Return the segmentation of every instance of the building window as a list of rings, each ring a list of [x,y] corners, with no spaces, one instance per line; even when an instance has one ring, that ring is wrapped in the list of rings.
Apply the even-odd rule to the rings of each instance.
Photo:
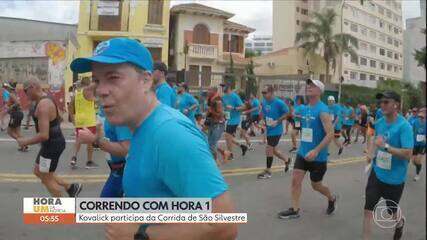
[[[369,33],[370,38],[376,39],[376,32],[371,30]]]
[[[267,46],[272,46],[272,43],[271,42],[267,42],[266,45]]]
[[[357,77],[357,72],[355,72],[351,71],[350,74],[350,78],[351,80],[355,80]]]
[[[112,1],[99,1],[97,7],[98,20],[98,24],[97,29],[92,29],[94,30],[105,31],[121,31],[121,18],[123,10],[123,4],[119,0],[116,0]]]
[[[392,65],[391,64],[387,64],[387,71],[392,71]]]
[[[379,40],[382,42],[385,42],[385,35],[384,34],[380,34],[379,36]]]
[[[358,32],[358,26],[355,24],[351,24],[350,29],[352,30],[350,31],[357,32]]]
[[[379,26],[380,28],[384,28],[384,23],[381,19],[379,22]]]
[[[387,51],[387,57],[392,58],[393,58],[393,53],[391,51]]]
[[[360,59],[360,64],[364,66],[368,65],[367,64],[367,59],[362,57]]]
[[[229,40],[229,34],[223,34],[223,52],[229,52],[230,47],[229,46],[230,41]]]
[[[398,67],[396,66],[394,66],[394,72],[398,72]]]
[[[369,78],[369,80],[373,81],[377,80],[376,79],[375,75],[370,75]]]
[[[380,63],[380,67],[383,71],[385,68],[385,63],[380,62],[382,63]]]
[[[399,56],[396,52],[394,55],[394,58],[397,60],[399,60]]]
[[[163,0],[151,0],[150,2],[149,0],[148,15],[148,24],[156,24],[160,25],[162,24],[163,12]]]
[[[375,45],[370,45],[370,52],[372,53],[376,53],[376,49],[377,49]]]
[[[193,32],[193,42],[197,44],[202,44],[209,45],[210,43],[210,33],[208,27],[204,24],[198,24],[194,27]]]
[[[384,81],[384,77],[380,76],[379,79],[379,81]]]
[[[300,8],[299,10],[299,7],[296,7],[296,12],[299,12]]]
[[[399,47],[399,41],[395,40],[394,41],[394,45],[395,47]]]
[[[394,28],[394,32],[395,34],[399,34],[399,29],[395,27]]]
[[[370,67],[375,68],[376,68],[376,61],[374,60],[370,60]]]
[[[161,61],[162,59],[162,48],[154,48],[148,47],[148,49],[150,52],[152,56],[154,62],[155,61]]]
[[[359,75],[359,79],[363,81],[366,80],[366,76],[367,77],[365,73],[360,73]]]
[[[387,43],[392,45],[393,43],[393,39],[391,37],[387,37]]]
[[[362,26],[361,31],[362,35],[367,36],[367,28],[363,27]]]
[[[380,54],[381,56],[385,56],[385,49],[380,48]]]
[[[264,42],[258,43],[260,42],[258,42],[254,43],[254,46],[257,47],[264,47],[265,45],[265,43]]]
[[[306,15],[308,15],[308,9],[301,8],[301,14]]]
[[[355,56],[351,56],[350,62],[351,61],[353,63],[357,64],[358,63],[358,59],[357,55]]]
[[[296,24],[299,25],[300,25],[300,21],[298,20],[296,20]]]
[[[252,47],[252,43],[245,43],[245,47],[250,48]]]
[[[393,30],[393,26],[390,24],[388,24],[388,31],[391,33]]]

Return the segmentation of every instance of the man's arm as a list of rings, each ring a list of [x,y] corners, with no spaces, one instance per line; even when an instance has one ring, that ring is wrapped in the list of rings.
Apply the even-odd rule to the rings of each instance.
[[[49,113],[51,108],[55,108],[55,106],[51,101],[47,100],[41,100],[38,105],[36,111],[35,109],[35,113],[38,119],[38,126],[39,132],[34,136],[30,138],[22,138],[18,139],[18,141],[19,145],[24,146],[36,144],[40,143],[49,139]]]
[[[237,228],[236,224],[161,224],[157,225],[151,225],[147,228],[146,232],[150,240],[179,240],[183,239],[190,240],[234,240],[237,236]],[[212,212],[217,213],[230,213],[235,211],[229,194],[230,193],[226,192],[212,200]]]
[[[323,111],[320,115],[320,119],[322,123],[324,130],[326,134],[322,141],[320,143],[314,150],[317,152],[319,152],[324,148],[330,143],[334,136],[333,128],[332,124],[331,119],[328,113],[324,112]]]

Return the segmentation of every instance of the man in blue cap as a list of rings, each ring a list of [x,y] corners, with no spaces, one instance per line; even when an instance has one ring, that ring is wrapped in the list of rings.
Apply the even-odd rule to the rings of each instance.
[[[91,72],[96,85],[96,92],[108,120],[114,125],[127,125],[133,132],[130,146],[123,175],[123,188],[125,197],[149,197],[153,198],[166,197],[198,197],[211,198],[213,212],[233,212],[234,208],[228,192],[228,187],[215,163],[203,133],[186,117],[178,111],[157,101],[151,73],[153,69],[152,57],[148,50],[138,41],[124,38],[114,38],[99,44],[95,50],[93,57],[75,59],[71,64],[71,70],[78,73]],[[124,224],[109,224],[106,228],[107,239],[177,239],[235,239],[237,232],[237,227],[233,224],[158,224],[154,225]]]

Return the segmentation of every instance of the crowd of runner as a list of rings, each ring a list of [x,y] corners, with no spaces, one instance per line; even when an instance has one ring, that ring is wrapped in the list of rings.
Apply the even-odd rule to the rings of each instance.
[[[361,138],[370,171],[365,193],[364,239],[370,239],[372,212],[380,198],[390,200],[390,204],[398,204],[402,194],[410,160],[415,166],[416,172],[414,180],[419,180],[423,161],[425,157],[426,107],[413,108],[405,116],[400,112],[401,96],[391,90],[376,95],[378,101],[369,106],[361,104],[353,105],[349,101],[341,104],[332,96],[328,96],[326,104],[321,101],[325,88],[321,81],[307,78],[305,95],[286,98],[276,96],[273,86],[264,86],[260,92],[262,97],[253,93],[243,98],[227,84],[211,87],[205,97],[194,96],[185,82],[176,84],[167,80],[167,66],[160,62],[153,63],[148,50],[138,41],[122,38],[116,38],[99,44],[92,58],[80,58],[73,61],[70,68],[77,73],[92,72],[92,79],[84,78],[77,86],[70,89],[71,97],[68,103],[69,120],[74,124],[76,140],[73,155],[69,162],[73,170],[80,164],[77,157],[81,144],[87,145],[87,159],[85,167],[89,169],[98,167],[93,158],[94,146],[108,153],[107,163],[111,170],[100,197],[208,197],[213,199],[213,209],[217,212],[228,212],[234,209],[228,193],[228,187],[218,168],[236,158],[234,148],[238,147],[243,157],[253,149],[253,137],[260,137],[265,144],[266,169],[257,175],[258,179],[268,179],[272,177],[272,165],[275,157],[283,161],[284,172],[288,172],[293,165],[290,208],[279,212],[278,217],[284,219],[300,218],[300,201],[302,185],[305,174],[309,173],[312,188],[324,196],[327,203],[326,214],[331,215],[336,209],[338,195],[322,182],[326,173],[329,156],[328,146],[333,143],[338,149],[338,155]],[[53,196],[62,196],[62,187],[71,197],[78,196],[83,186],[77,183],[69,184],[54,174],[65,145],[65,140],[60,127],[62,120],[54,101],[44,92],[36,79],[23,83],[24,92],[33,104],[28,114],[34,119],[36,135],[24,138],[20,131],[24,115],[13,87],[9,84],[3,84],[0,105],[1,131],[5,125],[6,115],[10,115],[6,133],[16,140],[20,151],[27,151],[29,145],[42,144],[35,161],[34,173]],[[124,239],[135,234],[144,239],[168,239],[169,234],[198,239],[232,239],[236,232],[235,226],[217,225],[203,228],[199,225],[120,225],[109,225],[106,231],[108,239]],[[401,239],[406,218],[397,214],[391,205],[390,212],[396,220],[394,239]],[[291,139],[291,149],[288,153],[280,150],[279,143],[287,133]],[[225,145],[219,144],[224,137]]]

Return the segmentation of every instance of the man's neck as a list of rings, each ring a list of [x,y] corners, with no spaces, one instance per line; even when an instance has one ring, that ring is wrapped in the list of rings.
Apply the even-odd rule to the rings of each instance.
[[[309,105],[313,105],[317,104],[320,99],[320,97],[316,96],[310,96],[309,95],[308,100]]]
[[[393,112],[393,113],[385,115],[386,121],[387,123],[391,123],[395,121],[397,118],[398,114],[397,112]]]
[[[155,93],[150,93],[150,96],[146,96],[149,98],[148,102],[144,107],[144,104],[140,104],[141,108],[139,110],[141,111],[134,111],[138,113],[136,116],[137,116],[136,121],[130,123],[128,127],[134,132],[149,116],[159,103],[157,99],[154,94]]]
[[[162,84],[165,83],[165,79],[159,79],[158,84],[157,82],[156,87],[158,87]]]

